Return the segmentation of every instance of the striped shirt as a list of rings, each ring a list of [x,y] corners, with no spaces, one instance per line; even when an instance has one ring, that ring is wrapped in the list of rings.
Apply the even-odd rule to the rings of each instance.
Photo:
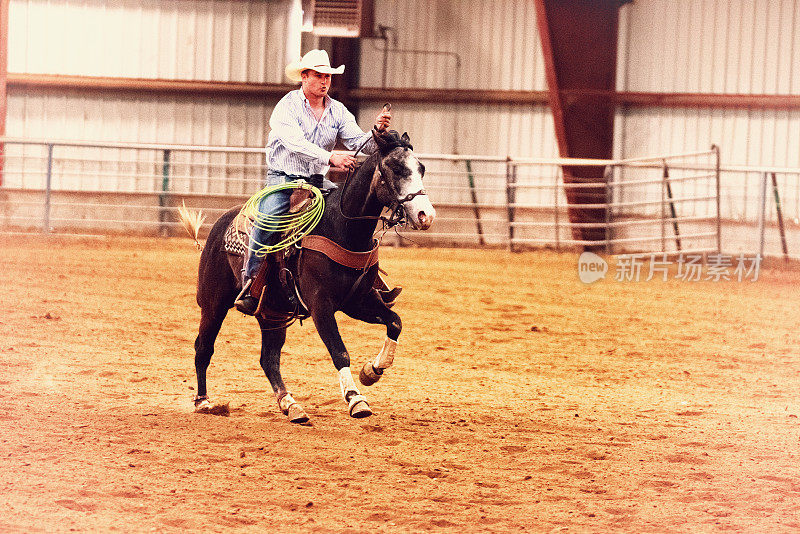
[[[313,174],[326,174],[332,152],[338,138],[350,150],[355,150],[368,140],[361,152],[371,154],[377,147],[369,132],[364,133],[358,125],[354,117],[342,103],[326,95],[324,101],[325,108],[321,120],[317,120],[306,97],[301,89],[297,89],[284,96],[275,107],[269,120],[270,130],[266,150],[269,169],[290,175],[309,176]]]

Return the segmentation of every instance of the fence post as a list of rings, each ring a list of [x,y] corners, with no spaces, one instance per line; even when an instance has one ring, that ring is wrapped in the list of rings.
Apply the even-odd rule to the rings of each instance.
[[[666,223],[666,186],[667,164],[665,158],[662,162],[663,168],[661,186],[661,252],[666,253],[666,231],[665,227]]]
[[[664,171],[664,176],[663,176],[666,188],[667,197],[669,201],[670,213],[677,251],[681,251],[681,244],[678,221],[677,214],[673,198],[670,181],[669,180],[669,172],[668,167],[665,162]]]
[[[613,236],[611,230],[613,195],[612,185],[613,173],[613,167],[608,165],[605,175],[604,185],[605,191],[605,201],[606,205],[605,214],[605,246],[607,255],[611,255],[613,252],[613,247],[611,241]]]
[[[479,245],[483,246],[485,243],[482,224],[480,216],[480,211],[478,205],[478,201],[472,168],[471,164],[471,160],[465,160],[466,168],[468,176],[468,180],[473,208],[473,212],[476,220],[476,224],[478,235]]]
[[[162,182],[161,193],[159,199],[159,204],[160,208],[159,215],[159,220],[161,224],[160,231],[162,235],[168,235],[169,229],[167,222],[168,216],[169,190],[170,161],[171,155],[171,150],[166,148],[163,152],[162,173]]]
[[[508,229],[509,235],[509,248],[513,253],[514,249],[514,236],[515,210],[516,190],[515,186],[516,178],[516,168],[511,162],[511,158],[507,156],[506,163],[506,182],[507,204]]]
[[[721,256],[721,186],[720,181],[720,150],[718,145],[712,144],[711,148],[715,153],[715,171],[716,193],[716,224],[717,254]]]
[[[555,234],[556,250],[560,252],[560,226],[559,203],[559,171],[560,167],[556,167],[554,189],[554,212]]]
[[[759,199],[758,225],[759,231],[759,257],[764,258],[765,238],[765,229],[766,205],[767,172],[763,172],[762,176]]]
[[[51,201],[52,177],[53,144],[47,144],[47,166],[46,173],[45,196],[44,216],[43,227],[43,233],[50,233],[50,223]]]
[[[776,207],[776,212],[780,235],[782,251],[784,256],[784,260],[788,262],[789,260],[787,243],[784,222],[781,205],[776,175],[776,173],[772,171],[771,175],[773,191]]]

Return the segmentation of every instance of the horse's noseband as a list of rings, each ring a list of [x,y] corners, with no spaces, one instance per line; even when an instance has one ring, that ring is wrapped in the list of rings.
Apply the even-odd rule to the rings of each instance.
[[[426,190],[422,189],[417,192],[413,193],[410,193],[403,198],[398,200],[398,203],[401,204],[408,202],[412,200],[417,196],[423,195],[425,196],[427,195]]]

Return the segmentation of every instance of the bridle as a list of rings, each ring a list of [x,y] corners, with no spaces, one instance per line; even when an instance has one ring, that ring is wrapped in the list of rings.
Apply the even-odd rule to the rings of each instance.
[[[386,226],[390,228],[402,223],[405,221],[405,211],[402,205],[421,195],[428,195],[423,188],[416,192],[408,194],[401,198],[398,190],[397,190],[393,181],[386,178],[385,168],[382,163],[383,159],[378,151],[377,158],[376,172],[380,174],[381,178],[379,182],[387,187],[389,194],[393,200],[391,204],[385,207],[390,211],[390,216],[386,217],[382,215],[374,216],[348,216],[344,212],[341,204],[346,192],[349,181],[352,176],[360,166],[350,169],[345,179],[339,201],[339,210],[345,220],[378,220],[383,221]],[[359,147],[355,153],[353,157],[357,156],[368,140]]]

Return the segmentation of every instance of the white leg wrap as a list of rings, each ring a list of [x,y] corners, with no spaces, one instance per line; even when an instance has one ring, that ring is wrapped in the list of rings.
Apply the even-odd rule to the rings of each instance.
[[[287,393],[286,395],[281,398],[279,402],[279,406],[283,413],[288,413],[289,409],[293,404],[297,404],[297,402],[293,399],[292,395]]]
[[[348,399],[348,394],[352,392],[356,395],[361,395],[356,385],[351,373],[350,367],[343,367],[339,372],[339,378],[342,395],[346,402]]]
[[[381,350],[375,359],[373,364],[375,368],[381,370],[389,368],[392,365],[395,352],[398,342],[387,337]]]

